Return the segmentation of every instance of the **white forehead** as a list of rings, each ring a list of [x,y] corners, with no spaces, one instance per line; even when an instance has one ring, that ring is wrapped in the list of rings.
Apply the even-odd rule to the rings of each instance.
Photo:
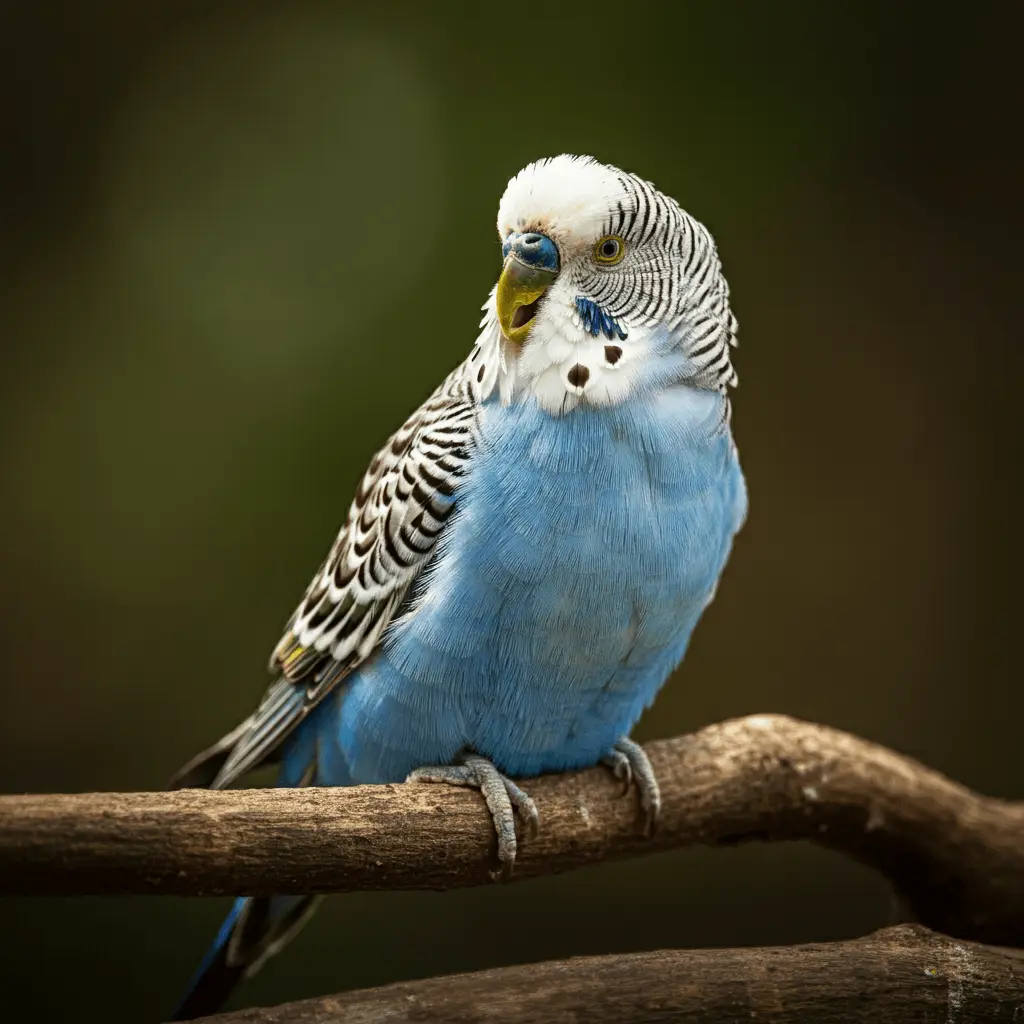
[[[560,155],[531,163],[510,180],[499,205],[497,228],[502,239],[511,231],[539,231],[560,242],[591,241],[601,235],[621,202],[632,206],[632,200],[624,182],[627,176],[621,170],[601,164],[589,156]]]

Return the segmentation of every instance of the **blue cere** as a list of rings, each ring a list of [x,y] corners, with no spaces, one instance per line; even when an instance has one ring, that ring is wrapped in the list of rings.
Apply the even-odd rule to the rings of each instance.
[[[512,232],[506,238],[502,246],[503,258],[511,254],[520,262],[529,267],[555,272],[559,270],[559,254],[555,243],[545,235],[535,232],[516,233]]]

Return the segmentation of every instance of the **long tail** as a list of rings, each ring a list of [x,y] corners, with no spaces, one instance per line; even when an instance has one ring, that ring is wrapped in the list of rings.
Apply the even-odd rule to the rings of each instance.
[[[267,959],[275,954],[296,934],[316,908],[320,897],[277,895],[269,897],[241,897],[237,899],[191,981],[186,994],[170,1020],[183,1021],[216,1013],[227,999],[236,984],[255,973]],[[272,758],[282,762],[278,786],[301,787],[312,783],[316,768],[316,735],[309,719],[306,728],[294,736],[285,751],[275,751]],[[185,766],[172,781],[172,788],[187,786],[217,786],[218,774],[238,739],[248,727],[248,721]]]
[[[237,899],[190,983],[187,993],[171,1017],[170,1021],[185,1021],[215,1013],[220,1009],[237,983],[256,972],[265,960],[280,950],[302,926],[314,910],[319,896],[275,896],[267,898],[242,897]]]

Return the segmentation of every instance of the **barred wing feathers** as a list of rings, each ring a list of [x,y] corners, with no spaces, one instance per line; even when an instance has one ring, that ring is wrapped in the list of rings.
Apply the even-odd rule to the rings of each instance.
[[[473,358],[455,370],[374,457],[357,491],[346,520],[329,555],[308,588],[271,657],[270,669],[279,674],[254,715],[235,731],[229,753],[224,758],[226,738],[208,752],[220,761],[210,786],[221,789],[269,757],[287,734],[330,692],[373,651],[413,584],[432,556],[436,543],[453,511],[458,481],[468,467],[476,431],[476,366]],[[196,784],[193,776],[182,784]]]

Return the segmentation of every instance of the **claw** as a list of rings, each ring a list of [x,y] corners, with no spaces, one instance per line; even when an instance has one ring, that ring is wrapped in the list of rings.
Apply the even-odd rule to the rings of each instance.
[[[535,803],[531,797],[511,780],[503,776],[499,776],[504,783],[507,794],[513,806],[527,826],[529,836],[532,838],[536,836],[539,830],[540,816]]]
[[[620,774],[620,766],[625,762],[626,768],[622,770],[626,778],[635,781],[638,790],[640,805],[645,817],[645,833],[650,836],[655,831],[661,808],[660,788],[648,757],[640,745],[625,736],[615,744],[612,750],[601,762],[610,765],[618,778]]]
[[[478,788],[483,796],[491,815],[498,842],[499,869],[490,874],[496,880],[505,880],[511,875],[518,849],[515,827],[515,811],[522,817],[531,837],[536,836],[539,826],[539,813],[533,800],[511,780],[501,774],[489,760],[477,754],[465,754],[458,765],[424,767],[409,773],[406,782],[420,782],[443,783]]]
[[[632,770],[629,759],[626,755],[617,749],[614,749],[601,759],[601,764],[610,768],[617,779],[623,782],[622,796],[629,792],[632,782]]]

